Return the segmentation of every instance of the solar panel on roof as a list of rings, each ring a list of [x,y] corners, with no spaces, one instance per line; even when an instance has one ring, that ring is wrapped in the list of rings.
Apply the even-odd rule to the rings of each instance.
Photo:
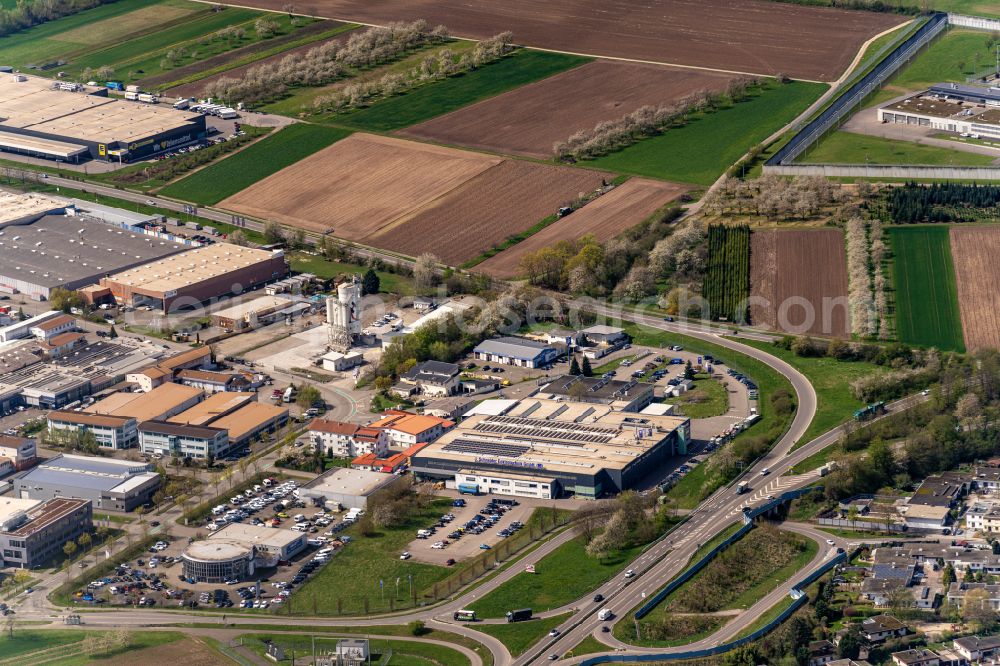
[[[456,439],[442,447],[444,451],[448,451],[464,453],[468,453],[480,456],[495,456],[500,457],[515,458],[519,457],[531,449],[527,446],[501,443],[497,442],[484,442],[462,439]]]

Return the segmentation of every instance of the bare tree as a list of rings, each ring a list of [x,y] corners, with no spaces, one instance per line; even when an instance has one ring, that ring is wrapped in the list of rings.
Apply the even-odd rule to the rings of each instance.
[[[430,253],[424,253],[417,258],[414,266],[413,273],[415,288],[419,291],[425,292],[437,285],[439,276],[437,267],[439,263],[438,257]]]

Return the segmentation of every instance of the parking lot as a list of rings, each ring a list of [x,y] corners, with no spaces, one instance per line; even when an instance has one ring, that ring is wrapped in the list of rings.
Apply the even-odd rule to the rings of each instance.
[[[452,506],[446,515],[451,518],[426,526],[427,536],[414,538],[405,549],[415,560],[437,565],[448,565],[452,559],[452,564],[477,555],[484,550],[483,545],[493,548],[506,537],[500,535],[501,531],[509,530],[513,524],[525,524],[530,516],[533,508],[514,500],[496,496],[459,497],[455,502],[464,502],[465,506]],[[498,502],[518,502],[512,507]]]
[[[92,581],[74,595],[75,603],[91,605],[101,604],[265,609],[281,603],[312,575],[331,560],[339,550],[350,544],[350,536],[337,536],[349,523],[319,509],[308,509],[294,494],[294,482],[240,494],[241,500],[220,505],[217,514],[208,518],[208,525],[195,536],[158,542],[144,555],[128,562],[121,562],[114,572],[98,580]],[[185,548],[197,538],[230,522],[245,521],[308,533],[308,546],[288,561],[279,561],[276,566],[257,569],[251,580],[207,583],[184,577],[181,556]],[[287,505],[273,506],[287,498]]]

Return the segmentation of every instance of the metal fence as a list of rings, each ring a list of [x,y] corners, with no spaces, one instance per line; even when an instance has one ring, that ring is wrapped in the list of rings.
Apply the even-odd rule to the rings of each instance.
[[[765,172],[773,174],[795,176],[809,176],[875,178],[917,179],[990,180],[1000,180],[1000,168],[986,167],[960,167],[901,165],[853,165],[831,164],[798,164],[788,165],[765,166]]]
[[[810,146],[817,141],[847,115],[869,95],[912,58],[935,37],[948,26],[949,16],[943,13],[935,13],[923,26],[901,44],[862,78],[834,100],[832,104],[811,121],[765,163],[765,171],[771,172],[773,167],[788,166]]]

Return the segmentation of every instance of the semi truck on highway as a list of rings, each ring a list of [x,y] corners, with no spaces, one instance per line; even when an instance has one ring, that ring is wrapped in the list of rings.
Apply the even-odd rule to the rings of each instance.
[[[505,614],[507,622],[509,623],[521,621],[530,620],[532,616],[532,609],[529,608],[523,609],[509,611]]]

